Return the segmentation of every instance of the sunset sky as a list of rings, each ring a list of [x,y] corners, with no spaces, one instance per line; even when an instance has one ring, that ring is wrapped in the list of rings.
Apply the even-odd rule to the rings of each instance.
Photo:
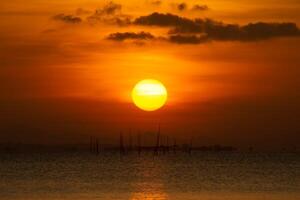
[[[85,0],[6,0],[0,2],[0,143],[83,143],[88,141],[90,135],[96,135],[108,141],[113,141],[121,131],[135,133],[139,130],[143,132],[156,131],[158,122],[161,124],[162,133],[185,141],[193,138],[196,144],[202,145],[221,144],[245,148],[252,146],[259,148],[277,149],[299,147],[300,131],[300,0],[294,0],[192,0],[188,1],[162,0],[129,0],[125,1]],[[168,101],[162,109],[152,112],[146,112],[139,109],[133,104],[130,95],[132,89],[137,82],[149,77],[163,82],[168,91]]]

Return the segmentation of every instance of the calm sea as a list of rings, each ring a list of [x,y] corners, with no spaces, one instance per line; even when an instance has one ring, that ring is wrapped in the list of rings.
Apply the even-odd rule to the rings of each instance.
[[[0,153],[0,199],[33,199],[43,199],[92,200],[96,199],[111,200],[207,200],[220,199],[224,200],[247,199],[251,200],[270,199],[289,199],[293,200],[300,199],[300,155],[295,153],[242,153],[234,152],[222,153],[194,152],[190,155],[185,153],[171,153],[154,157],[152,153],[143,153],[140,157],[135,153],[120,157],[119,153],[103,153],[98,156],[85,152],[57,152],[55,153]]]

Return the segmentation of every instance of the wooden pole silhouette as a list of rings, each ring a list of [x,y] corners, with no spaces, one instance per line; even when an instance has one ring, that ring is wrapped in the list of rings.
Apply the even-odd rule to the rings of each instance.
[[[131,127],[129,130],[129,149],[127,150],[131,151],[133,146],[132,141]]]
[[[166,150],[168,154],[169,152],[169,138],[170,137],[166,136]]]
[[[90,143],[89,150],[90,148],[90,153],[93,153],[93,139],[91,135],[90,137]]]
[[[176,139],[174,139],[173,152],[175,155],[176,153],[177,143]]]
[[[190,142],[188,152],[190,155],[192,151],[192,141],[193,139],[191,137]]]
[[[96,153],[98,156],[99,152],[99,142],[97,137],[96,139]]]
[[[90,138],[90,151],[92,154],[97,153],[97,149],[96,138],[92,136]]]
[[[120,140],[119,141],[120,145],[119,143],[120,153],[121,155],[124,154],[125,150],[124,149],[124,144],[122,132],[120,132],[120,139],[119,137]]]
[[[141,151],[141,136],[139,131],[138,136],[138,154],[140,157]]]
[[[163,152],[164,155],[166,152],[166,137],[162,136],[161,144],[161,148]]]
[[[155,154],[158,155],[159,148],[160,144],[160,124],[159,124],[157,136],[156,145],[155,150]]]

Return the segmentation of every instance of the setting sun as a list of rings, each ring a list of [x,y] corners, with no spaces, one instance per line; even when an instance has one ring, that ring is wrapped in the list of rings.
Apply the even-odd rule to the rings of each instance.
[[[139,108],[146,111],[152,111],[156,110],[160,108],[166,103],[167,97],[167,91],[163,84],[160,82],[156,80],[152,79],[146,79],[141,81],[136,84],[132,91],[132,98],[135,105]]]

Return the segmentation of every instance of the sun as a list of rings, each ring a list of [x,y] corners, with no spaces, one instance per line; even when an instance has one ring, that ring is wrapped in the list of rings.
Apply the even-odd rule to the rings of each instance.
[[[146,79],[137,83],[133,89],[131,95],[132,95],[132,99],[135,105],[139,108],[145,111],[154,111],[160,108],[166,103],[167,99],[167,91],[165,87],[162,83],[157,80],[151,79]]]

